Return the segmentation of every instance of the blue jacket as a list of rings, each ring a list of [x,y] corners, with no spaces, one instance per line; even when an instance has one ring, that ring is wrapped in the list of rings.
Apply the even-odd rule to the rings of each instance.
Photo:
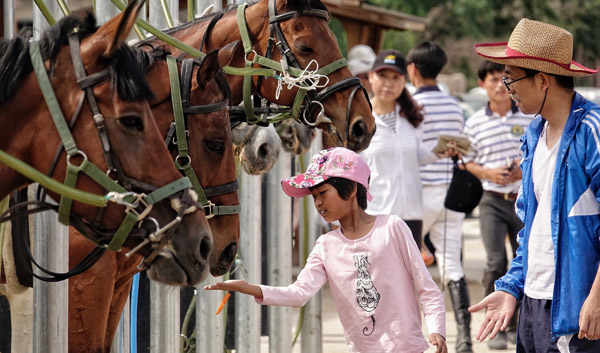
[[[551,332],[552,340],[556,340],[560,336],[579,332],[578,320],[581,308],[589,293],[598,270],[600,256],[600,107],[575,93],[570,114],[565,125],[559,147],[553,179],[551,211],[551,224],[555,263],[555,280],[551,314]],[[496,290],[506,291],[521,300],[524,294],[525,277],[527,272],[528,246],[530,232],[537,206],[532,179],[532,168],[533,156],[545,121],[540,117],[531,122],[525,134],[522,146],[523,158],[521,165],[523,174],[521,187],[516,207],[518,215],[525,224],[518,237],[520,246],[507,274],[495,282]]]

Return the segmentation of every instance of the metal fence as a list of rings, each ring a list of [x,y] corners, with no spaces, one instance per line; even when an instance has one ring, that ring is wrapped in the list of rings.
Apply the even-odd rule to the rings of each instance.
[[[240,175],[241,230],[238,254],[244,270],[236,276],[252,283],[263,283],[286,286],[292,282],[292,202],[280,189],[280,180],[299,170],[289,154],[283,153],[272,171],[263,176]],[[34,309],[33,348],[35,353],[67,353],[68,285],[66,281],[51,283],[34,280]],[[151,282],[150,351],[158,353],[180,352],[180,301],[179,288]],[[34,253],[41,265],[53,271],[64,272],[68,269],[68,228],[58,223],[55,213],[42,213],[34,216]],[[196,352],[224,352],[225,327],[223,315],[215,316],[215,310],[223,298],[223,293],[219,291],[203,291],[204,285],[224,279],[211,277],[197,286],[198,302],[196,309]],[[235,298],[235,351],[239,353],[259,353],[261,346],[260,332],[261,310],[252,297],[238,294]],[[291,309],[284,307],[268,307],[269,333],[269,353],[285,353],[292,351],[292,334]],[[321,300],[319,294],[306,305],[301,344],[302,352],[318,352],[322,351],[320,314]],[[112,353],[130,353],[130,301],[128,301],[112,346]],[[4,31],[6,39],[13,37],[15,30],[15,0],[3,0],[4,12]],[[148,0],[148,21],[156,27],[166,29],[167,25],[161,6],[161,0]],[[119,10],[108,0],[96,0],[96,16],[100,25],[116,15]],[[319,217],[311,206],[307,215],[310,225],[308,245],[311,249],[319,233]],[[261,278],[261,233],[265,227],[267,231],[268,278]],[[48,24],[33,1],[33,16],[34,36],[37,40]],[[210,5],[214,5],[216,10],[222,10],[222,2],[218,0],[195,0],[196,16]],[[63,16],[56,1],[47,0],[46,4],[56,19]],[[172,14],[179,14],[178,0],[166,0]],[[319,137],[310,153],[300,158],[307,159],[320,148],[321,143]],[[263,191],[267,196],[266,204],[262,204]]]

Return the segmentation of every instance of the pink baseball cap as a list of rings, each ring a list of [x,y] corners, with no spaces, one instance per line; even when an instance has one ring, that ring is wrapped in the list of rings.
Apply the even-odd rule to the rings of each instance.
[[[368,201],[372,201],[372,197],[369,191],[369,185],[370,169],[364,160],[356,153],[348,149],[340,147],[323,150],[315,154],[305,173],[284,179],[281,183],[283,191],[290,197],[301,197],[310,195],[309,189],[320,184],[331,177],[339,177],[351,180],[360,183],[366,188]]]

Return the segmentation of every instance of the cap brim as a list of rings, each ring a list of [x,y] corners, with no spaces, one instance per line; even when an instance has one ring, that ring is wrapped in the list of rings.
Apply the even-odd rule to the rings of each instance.
[[[306,173],[287,178],[281,181],[281,186],[283,190],[288,196],[297,198],[306,196],[311,194],[310,188],[317,186],[322,183],[330,177],[328,176],[319,176],[319,181],[309,178],[305,178]]]
[[[574,61],[569,64],[564,64],[551,60],[543,58],[529,56],[524,54],[518,55],[510,55],[506,54],[507,50],[507,42],[501,43],[490,43],[478,44],[474,46],[477,54],[490,61],[506,65],[511,65],[557,75],[579,77],[586,76],[598,73],[598,70],[594,70],[586,67]]]
[[[397,73],[402,75],[406,75],[406,72],[404,72],[394,65],[390,65],[384,64],[385,65],[381,65],[373,69],[374,72],[378,72],[384,70],[391,70]]]

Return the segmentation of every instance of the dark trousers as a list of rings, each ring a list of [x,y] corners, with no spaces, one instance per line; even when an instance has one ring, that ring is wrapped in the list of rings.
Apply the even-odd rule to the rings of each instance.
[[[511,245],[514,258],[518,245],[517,240],[517,235],[524,225],[515,213],[515,201],[508,201],[498,196],[485,191],[479,204],[479,216],[481,236],[487,255],[487,260],[486,267],[484,271],[483,285],[485,290],[485,295],[491,294],[494,290],[494,282],[505,274],[508,268],[508,262],[505,243],[506,236],[508,235]]]
[[[411,231],[418,248],[421,249],[422,233],[422,227],[423,223],[422,220],[404,220],[404,221],[407,225]]]
[[[552,342],[551,337],[551,325],[550,314],[552,301],[536,299],[525,296],[521,304],[521,313],[519,317],[516,353],[567,353],[593,353],[600,352],[600,341],[596,340],[592,341],[584,339],[579,339],[576,334],[565,336],[561,336],[557,342]]]

